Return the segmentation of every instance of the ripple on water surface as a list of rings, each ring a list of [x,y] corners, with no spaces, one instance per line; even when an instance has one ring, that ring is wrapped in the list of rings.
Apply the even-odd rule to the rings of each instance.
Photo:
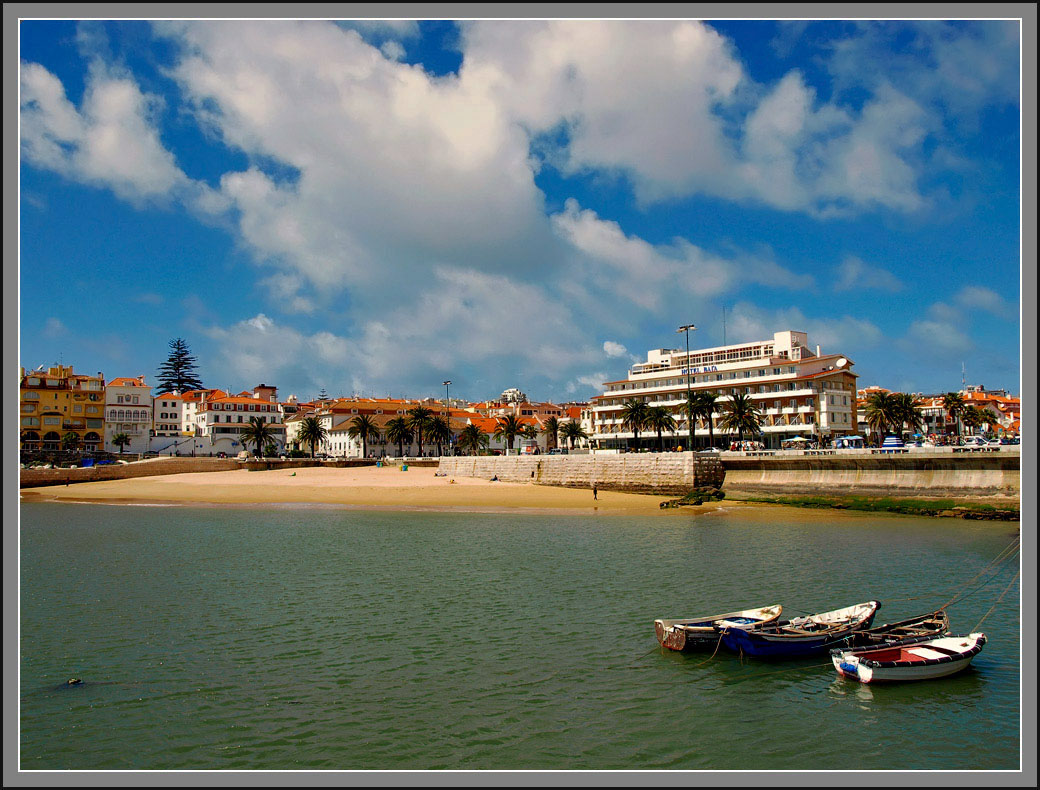
[[[988,523],[755,509],[645,520],[597,517],[181,508],[163,509],[34,504],[22,506],[21,606],[22,768],[288,768],[542,768],[801,769],[947,768],[1018,768],[1018,587],[983,622],[990,641],[969,671],[944,681],[871,687],[839,679],[825,660],[758,662],[723,653],[679,654],[656,649],[651,621],[781,602],[792,615],[880,598],[883,621],[916,614],[945,602],[1014,539],[1018,530]],[[1001,567],[990,584],[950,609],[954,630],[969,630],[984,616],[1014,572]]]

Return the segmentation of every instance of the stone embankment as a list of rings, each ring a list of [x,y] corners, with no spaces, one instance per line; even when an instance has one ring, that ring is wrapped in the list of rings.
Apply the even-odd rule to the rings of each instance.
[[[841,495],[974,498],[983,497],[1020,498],[1020,455],[1017,450],[980,454],[961,454],[924,450],[895,455],[872,454],[868,449],[831,455],[718,453],[651,453],[608,455],[532,456],[484,456],[440,459],[440,471],[450,476],[464,476],[572,487],[590,487],[594,484],[605,490],[682,496],[693,488],[720,487],[730,499],[746,495]]]
[[[730,498],[741,494],[806,495],[920,496],[931,497],[1020,497],[1020,452],[1013,451],[979,454],[957,454],[939,451],[916,450],[905,454],[872,454],[868,451],[852,451],[848,454],[788,456],[723,453],[722,462],[725,468],[724,490]]]
[[[440,459],[439,471],[449,476],[493,478],[508,482],[525,482],[556,486],[590,488],[594,485],[603,490],[666,495],[682,495],[694,488],[720,486],[723,479],[723,467],[716,455],[685,453],[654,453],[648,454],[541,456],[503,456],[447,457]]]
[[[241,468],[239,462],[232,459],[175,457],[173,458],[159,458],[123,464],[117,463],[84,468],[26,469],[20,469],[20,487],[25,488],[58,485],[63,485],[67,482],[74,483],[115,480],[129,478],[186,473],[223,471]]]

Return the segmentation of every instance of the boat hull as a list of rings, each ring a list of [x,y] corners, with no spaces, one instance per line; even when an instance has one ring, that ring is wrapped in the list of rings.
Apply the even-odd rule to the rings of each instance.
[[[945,610],[938,610],[928,614],[893,623],[885,624],[867,629],[858,630],[852,634],[847,643],[849,647],[858,648],[877,647],[928,638],[936,638],[944,636],[949,633],[949,619]]]
[[[823,653],[840,645],[844,645],[854,629],[849,628],[836,633],[809,637],[781,636],[763,635],[736,629],[727,629],[722,636],[722,644],[730,651],[756,657],[767,658],[794,658],[809,657]]]
[[[929,680],[950,676],[966,670],[987,640],[983,633],[965,635],[911,640],[899,644],[864,650],[832,650],[832,662],[837,672],[843,677],[865,683]]]
[[[717,648],[720,642],[720,634],[714,627],[715,623],[724,620],[730,621],[734,628],[752,627],[773,622],[779,618],[782,611],[781,604],[766,607],[685,620],[673,620],[661,619],[655,620],[655,634],[662,647],[676,651],[689,652]]]
[[[716,630],[721,633],[723,645],[730,651],[759,658],[801,658],[815,656],[837,647],[847,645],[855,632],[869,628],[880,605],[876,600],[867,603],[783,623],[747,628],[732,628],[724,621],[716,625]]]

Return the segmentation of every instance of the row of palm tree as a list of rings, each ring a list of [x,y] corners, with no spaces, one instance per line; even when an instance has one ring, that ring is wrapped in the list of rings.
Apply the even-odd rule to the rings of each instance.
[[[903,431],[920,432],[924,426],[921,401],[906,393],[882,393],[874,393],[868,398],[865,408],[865,416],[867,424],[879,437],[879,442],[886,433]],[[961,436],[961,424],[973,429],[995,421],[994,416],[982,408],[967,405],[962,394],[950,391],[942,397],[943,408],[954,421],[956,436]]]
[[[868,399],[865,407],[864,414],[867,424],[873,432],[877,433],[879,445],[885,435],[892,432],[901,432],[905,429],[911,432],[920,432],[924,424],[920,401],[906,393],[881,393],[873,393]]]
[[[692,394],[688,397],[685,409],[687,413],[688,425],[693,425],[696,420],[703,420],[708,427],[710,445],[714,447],[714,420],[716,413],[722,414],[718,427],[738,434],[738,440],[742,441],[745,434],[756,435],[760,432],[761,414],[751,397],[743,394],[737,394],[720,405],[716,395],[704,392]],[[670,410],[664,406],[652,406],[641,400],[633,398],[625,402],[621,415],[621,425],[632,431],[634,447],[639,448],[639,435],[642,430],[656,431],[660,448],[664,450],[663,432],[676,432],[677,424]]]
[[[397,445],[400,457],[404,455],[404,447],[417,439],[421,448],[424,440],[437,443],[438,455],[443,455],[443,445],[451,441],[451,429],[447,419],[433,414],[430,410],[420,406],[409,411],[407,417],[398,417],[387,422],[383,430],[386,442]],[[537,438],[538,430],[535,426],[524,422],[514,415],[499,417],[494,436],[496,440],[505,441],[509,450],[513,449],[516,437]],[[575,442],[590,438],[580,424],[572,421],[562,423],[554,416],[546,420],[542,432],[552,440],[552,446],[558,446],[560,436],[568,441],[573,449]],[[302,420],[297,436],[299,443],[310,446],[311,458],[315,456],[317,447],[328,439],[328,431],[318,418],[311,416]],[[476,454],[490,445],[490,436],[476,425],[470,424],[465,427],[457,438],[457,445],[462,452]],[[347,434],[362,441],[362,456],[367,457],[368,440],[379,435],[379,427],[372,418],[366,415],[360,415],[351,419]],[[252,433],[247,429],[243,441]]]

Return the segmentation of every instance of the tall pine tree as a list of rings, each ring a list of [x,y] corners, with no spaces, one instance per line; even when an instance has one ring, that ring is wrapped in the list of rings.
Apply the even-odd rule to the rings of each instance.
[[[188,346],[183,339],[179,338],[170,341],[169,346],[171,350],[168,358],[160,367],[158,371],[159,386],[155,391],[156,396],[174,391],[182,393],[191,390],[203,389],[203,382],[197,377],[196,364],[196,358],[191,354]]]

